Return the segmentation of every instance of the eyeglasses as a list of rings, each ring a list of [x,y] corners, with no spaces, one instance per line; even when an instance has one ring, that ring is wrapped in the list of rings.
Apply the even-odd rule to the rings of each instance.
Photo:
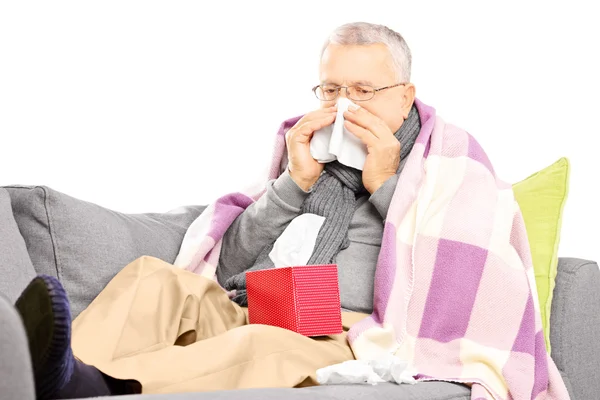
[[[408,84],[406,83],[398,83],[396,84],[376,89],[369,85],[338,86],[330,84],[318,85],[312,88],[312,90],[317,98],[322,101],[331,101],[337,99],[342,88],[346,90],[346,95],[348,99],[355,101],[366,101],[372,99],[375,95],[376,92]]]

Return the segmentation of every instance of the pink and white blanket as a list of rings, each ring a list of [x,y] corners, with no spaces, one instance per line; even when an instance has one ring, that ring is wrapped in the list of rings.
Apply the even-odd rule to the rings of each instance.
[[[374,310],[370,316],[350,329],[348,338],[357,359],[374,359],[383,353],[391,353],[413,364],[419,381],[435,380],[465,383],[472,387],[472,399],[541,399],[567,400],[569,396],[556,366],[546,351],[530,251],[523,218],[510,185],[498,179],[484,151],[471,135],[437,117],[433,108],[415,100],[423,126],[402,172],[388,212],[374,283]],[[260,189],[225,195],[209,206],[192,224],[186,233],[175,265],[210,278],[214,277],[224,233],[241,212],[264,194],[266,180],[278,178],[287,165],[285,134],[300,118],[284,121],[278,132],[270,172],[260,182]]]

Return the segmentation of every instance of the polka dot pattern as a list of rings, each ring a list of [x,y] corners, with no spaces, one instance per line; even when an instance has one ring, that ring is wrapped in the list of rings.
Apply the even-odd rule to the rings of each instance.
[[[337,264],[321,265],[298,266],[248,272],[246,276],[249,320],[250,324],[262,324],[276,326],[294,331],[307,336],[319,336],[337,334],[342,332],[341,310],[337,269]]]

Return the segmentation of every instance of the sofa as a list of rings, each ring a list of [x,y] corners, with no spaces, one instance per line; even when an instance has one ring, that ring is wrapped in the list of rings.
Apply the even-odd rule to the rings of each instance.
[[[12,305],[21,291],[36,274],[42,273],[59,277],[71,300],[73,317],[77,316],[123,266],[143,255],[150,255],[173,263],[187,227],[206,208],[202,206],[185,206],[162,213],[126,214],[110,210],[86,201],[82,201],[47,187],[14,185],[0,188],[0,399],[35,399],[32,374],[25,335],[20,319]],[[564,379],[572,399],[587,400],[600,398],[600,271],[597,262],[574,258],[560,258],[551,312],[551,354]],[[187,393],[167,395],[142,395],[146,399],[193,399],[197,400],[220,399],[339,399],[470,400],[470,389],[465,385],[441,382],[422,382],[415,385],[380,384],[376,385],[343,385],[321,386],[298,389],[264,388],[230,391]],[[138,395],[121,397],[125,399],[143,398]]]

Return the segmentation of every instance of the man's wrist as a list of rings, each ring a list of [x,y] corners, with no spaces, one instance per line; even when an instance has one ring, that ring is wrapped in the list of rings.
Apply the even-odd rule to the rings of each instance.
[[[291,178],[300,188],[306,192],[308,192],[316,182],[319,178],[311,180],[304,178],[300,178],[296,176],[295,175],[291,170],[288,170],[289,174]]]
[[[291,206],[296,208],[300,208],[306,198],[309,194],[309,192],[302,189],[291,177],[288,170],[286,170],[274,181],[273,188],[274,192],[282,201]]]
[[[372,195],[383,185],[383,183],[377,182],[377,183],[369,185],[369,187],[366,187],[367,191]]]
[[[392,174],[390,175],[382,178],[375,181],[367,187],[365,187],[370,194],[372,195],[384,185],[389,179],[395,175],[396,174]]]
[[[370,194],[372,195],[386,182],[384,181],[379,180],[374,183],[371,184],[367,187],[365,187],[369,193]]]
[[[373,192],[369,198],[369,201],[373,204],[384,220],[387,218],[387,213],[398,182],[399,175],[395,173],[395,175],[389,178],[374,192]]]

